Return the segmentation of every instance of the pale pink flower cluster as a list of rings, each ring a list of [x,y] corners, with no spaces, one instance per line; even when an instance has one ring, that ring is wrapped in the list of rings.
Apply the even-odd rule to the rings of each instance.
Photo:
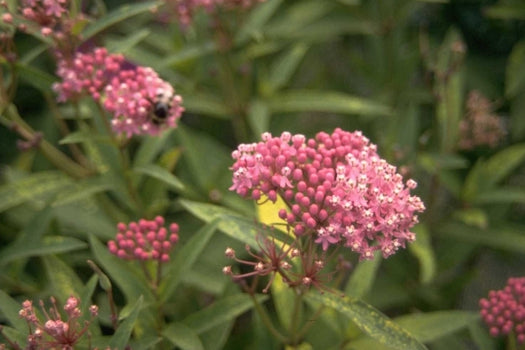
[[[375,250],[381,250],[384,257],[390,256],[406,243],[415,240],[415,234],[409,230],[418,220],[417,213],[424,211],[425,207],[419,197],[410,195],[410,190],[416,188],[416,181],[410,180],[404,183],[401,175],[396,172],[396,168],[379,157],[375,146],[359,131],[352,133],[337,129],[331,134],[319,132],[314,139],[307,139],[302,135],[295,135],[285,132],[279,137],[273,137],[269,132],[262,135],[262,143],[242,144],[231,154],[235,161],[233,168],[233,184],[230,188],[242,196],[258,200],[264,194],[274,203],[279,194],[289,206],[280,210],[279,215],[292,228],[296,237],[311,236],[325,250],[334,245],[343,245],[360,254],[361,259],[371,259]]]
[[[153,220],[148,220],[142,219],[137,222],[130,222],[129,224],[119,223],[117,227],[118,231],[116,239],[108,242],[108,247],[110,252],[122,259],[131,260],[139,260],[143,261],[150,260],[155,260],[161,262],[167,262],[170,258],[169,253],[178,241],[179,226],[175,223],[170,224],[169,231],[163,226],[165,221],[163,217],[158,216]]]
[[[169,0],[168,4],[174,8],[178,20],[183,27],[187,26],[191,24],[194,13],[199,10],[202,9],[210,13],[214,11],[219,7],[232,8],[240,7],[241,8],[248,8],[257,3],[265,1],[266,0]]]
[[[26,320],[29,327],[29,331],[27,349],[73,349],[75,345],[87,331],[92,319],[98,315],[98,307],[94,305],[89,306],[89,311],[91,315],[91,319],[81,324],[79,321],[82,315],[80,308],[80,300],[75,297],[69,297],[63,308],[67,317],[63,320],[59,310],[56,304],[56,300],[52,297],[50,298],[52,306],[49,310],[45,309],[44,303],[40,301],[41,310],[45,318],[44,320],[40,320],[36,313],[31,301],[27,300],[22,303],[22,308],[19,312],[20,317]]]
[[[480,309],[480,313],[483,320],[489,328],[490,334],[494,337],[505,335],[513,334],[519,344],[525,344],[525,277],[519,278],[509,278],[504,289],[495,291],[493,290],[489,292],[488,298],[483,298],[479,301]]]
[[[503,121],[501,117],[493,113],[494,108],[493,103],[478,91],[474,90],[469,93],[466,104],[466,114],[463,120],[461,120],[459,127],[460,133],[459,148],[469,150],[481,146],[487,146],[493,148],[497,146],[504,138],[506,134]]]
[[[105,48],[96,48],[88,52],[77,52],[71,60],[60,59],[58,63],[57,75],[63,80],[53,86],[58,95],[58,100],[63,102],[88,93],[97,101],[103,105],[112,116],[112,128],[116,133],[125,134],[129,137],[141,134],[157,135],[162,130],[175,127],[184,110],[181,96],[175,94],[173,87],[168,83],[160,78],[154,70],[148,67],[134,66],[127,62],[121,54],[109,54]],[[161,120],[155,114],[156,105],[160,98],[165,105],[165,114]]]
[[[62,29],[59,28],[63,21],[63,15],[68,12],[68,0],[21,0],[21,13],[24,18],[40,26],[41,35],[48,36],[61,32]]]

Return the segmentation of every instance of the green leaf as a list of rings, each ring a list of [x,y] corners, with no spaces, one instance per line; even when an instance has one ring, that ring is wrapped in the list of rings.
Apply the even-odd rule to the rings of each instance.
[[[175,289],[178,285],[183,275],[189,272],[192,266],[196,261],[210,240],[217,227],[218,220],[214,220],[202,228],[196,233],[192,237],[177,253],[174,259],[166,266],[166,278],[164,278],[159,288],[160,299],[163,304],[170,297]]]
[[[106,46],[109,52],[113,52],[124,53],[132,48],[152,34],[152,30],[145,28],[134,32],[132,32],[129,36],[122,38],[118,38],[118,40],[110,40]]]
[[[99,141],[110,142],[110,138],[106,136],[97,134],[87,130],[80,130],[71,133],[66,136],[59,141],[59,144],[63,145],[64,144],[70,144],[90,142],[95,141]]]
[[[203,345],[201,341],[197,335],[192,329],[181,323],[172,323],[165,328],[162,332],[162,335],[170,341],[174,345],[183,350],[199,350],[204,349]]]
[[[68,297],[73,296],[79,297],[83,286],[82,282],[78,277],[71,267],[55,256],[53,254],[42,258],[47,277],[53,288],[53,295],[59,300],[65,301]]]
[[[133,171],[140,174],[145,174],[163,182],[170,186],[175,190],[179,192],[184,191],[185,187],[183,183],[174,175],[169,171],[162,167],[154,164],[150,164],[145,166],[141,166],[133,168]]]
[[[436,258],[432,246],[429,232],[425,225],[421,224],[414,227],[413,230],[416,234],[417,240],[409,245],[409,251],[418,259],[420,268],[420,283],[425,284],[431,282],[435,276],[436,272]]]
[[[510,175],[512,171],[525,161],[525,144],[518,144],[508,147],[489,158],[484,165],[484,174],[487,176],[483,179],[487,181],[488,188],[489,187],[501,181],[506,177]]]
[[[161,151],[164,146],[169,139],[173,137],[173,133],[169,130],[155,137],[148,137],[143,139],[134,157],[133,162],[133,166],[137,168],[145,166],[152,163]]]
[[[58,80],[53,76],[46,72],[32,66],[20,63],[17,63],[16,66],[20,78],[37,89],[43,92],[49,93],[51,90],[53,84]]]
[[[264,101],[256,99],[250,103],[248,111],[248,122],[252,131],[256,134],[259,135],[269,130],[269,126],[271,117],[270,111],[267,104]]]
[[[218,228],[226,234],[231,237],[249,245],[254,248],[258,248],[258,244],[256,240],[257,235],[273,236],[278,241],[291,243],[292,239],[284,233],[278,230],[270,230],[266,227],[257,224],[251,219],[238,215],[231,211],[222,207],[204,203],[200,203],[186,200],[180,200],[181,205],[198,218],[206,222],[211,222],[216,218],[220,218]]]
[[[209,306],[192,314],[184,319],[182,323],[194,330],[198,334],[211,329],[237,317],[253,307],[253,302],[250,296],[245,294],[237,294],[221,299]],[[256,302],[261,303],[268,299],[268,295],[255,295]]]
[[[298,112],[311,112],[315,111],[370,116],[390,116],[392,112],[390,108],[378,102],[334,91],[321,91],[303,90],[295,91],[285,91],[268,99],[267,102],[273,113]]]
[[[382,260],[382,254],[376,253],[373,260],[368,260],[360,261],[356,268],[353,271],[344,291],[346,295],[356,298],[361,298],[366,295],[371,288],[375,279],[377,271],[379,267]]]
[[[87,27],[82,34],[82,37],[84,41],[88,40],[93,36],[115,24],[133,16],[143,13],[149,12],[159,6],[162,5],[162,1],[151,1],[147,2],[144,2],[132,4],[127,4],[123,5],[100,18],[92,24]]]
[[[3,317],[16,329],[21,332],[27,332],[27,325],[26,321],[19,316],[19,312],[22,308],[21,304],[9,296],[7,293],[0,289],[0,311]]]
[[[474,244],[485,245],[497,249],[502,249],[521,253],[525,253],[525,235],[522,233],[525,232],[525,228],[518,226],[500,226],[482,230],[476,227],[469,226],[455,222],[451,222],[443,225],[439,225],[434,229],[438,234]]]
[[[46,236],[40,241],[34,241],[25,246],[15,245],[17,246],[8,247],[9,249],[2,253],[0,260],[0,265],[6,264],[8,262],[33,256],[46,256],[44,255],[63,253],[83,249],[87,247],[86,243],[76,238],[60,236]]]
[[[360,300],[348,297],[343,297],[333,294],[320,294],[316,292],[307,294],[306,298],[319,302],[333,309],[352,320],[364,333],[381,343],[400,350],[423,350],[428,349],[412,335],[370,305]]]
[[[474,198],[474,203],[479,204],[486,204],[509,203],[525,203],[525,192],[522,188],[516,187],[507,187],[503,188],[500,188],[481,193]]]
[[[39,203],[50,195],[63,189],[71,184],[69,178],[57,171],[50,171],[48,172],[40,172],[29,175],[10,183],[8,183],[0,187],[0,212],[4,211],[21,204],[27,201],[31,201]]]
[[[137,270],[132,268],[132,264],[127,261],[124,261],[110,254],[107,247],[101,244],[99,240],[92,235],[90,235],[90,244],[94,255],[100,266],[102,266],[110,277],[120,288],[129,302],[136,300],[142,295],[145,297],[146,301],[150,301],[154,299],[152,293],[148,287],[148,283],[144,277]]]
[[[508,20],[516,19],[519,20],[525,20],[525,6],[521,3],[514,3],[506,4],[502,3],[489,7],[484,11],[486,16],[493,18]]]
[[[143,302],[143,298],[141,295],[133,307],[131,312],[119,326],[109,342],[109,347],[113,349],[125,349],[128,343],[134,326],[140,311]]]
[[[283,87],[287,84],[303,58],[308,49],[308,45],[301,43],[297,43],[275,60],[270,70],[268,85],[269,95]]]
[[[112,184],[104,181],[106,178],[102,178],[89,179],[82,181],[77,181],[74,185],[71,191],[65,192],[60,193],[52,203],[51,205],[54,207],[62,206],[73,202],[77,202],[89,198],[98,193],[107,191],[112,189]]]
[[[505,91],[505,95],[509,98],[515,97],[518,93],[525,90],[525,41],[522,41],[514,46],[513,50],[509,56],[507,65],[506,70]]]
[[[467,327],[471,324],[478,321],[479,317],[477,313],[465,311],[440,311],[436,312],[405,315],[392,320],[398,325],[410,332],[418,340],[425,343],[434,341]],[[356,341],[351,343],[351,348],[365,350],[371,349],[376,350],[390,349],[390,346],[383,346],[372,339],[368,338],[361,338]]]
[[[223,101],[212,95],[206,94],[202,92],[197,93],[188,93],[184,94],[184,98],[183,103],[186,111],[191,112],[197,114],[202,114],[207,116],[214,117],[227,120],[231,119],[231,116],[233,113],[227,105],[225,105]]]
[[[238,30],[236,35],[233,41],[238,45],[244,44],[248,40],[253,37],[260,38],[262,34],[262,28],[268,21],[276,12],[283,1],[281,0],[270,0],[261,4],[251,11],[247,19],[244,23],[242,27]]]
[[[177,66],[200,57],[211,54],[217,50],[217,46],[215,42],[211,41],[206,41],[208,42],[193,44],[188,44],[183,47],[177,52],[172,54],[169,54],[157,65],[162,68],[166,67]],[[186,100],[186,96],[184,99]]]

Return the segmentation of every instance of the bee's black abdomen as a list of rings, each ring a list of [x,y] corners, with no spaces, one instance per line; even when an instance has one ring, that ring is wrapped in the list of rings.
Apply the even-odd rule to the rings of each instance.
[[[167,116],[169,111],[169,107],[167,104],[158,102],[160,103],[156,103],[154,107],[154,114],[157,118],[161,119],[165,119]]]

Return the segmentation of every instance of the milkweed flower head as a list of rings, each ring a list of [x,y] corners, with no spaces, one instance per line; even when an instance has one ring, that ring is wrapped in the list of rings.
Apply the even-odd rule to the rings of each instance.
[[[409,230],[418,220],[417,213],[424,211],[425,207],[419,197],[409,194],[418,185],[412,180],[404,181],[394,166],[389,164],[377,154],[377,148],[360,132],[347,132],[338,128],[331,134],[320,132],[312,139],[284,132],[279,138],[264,132],[261,143],[241,144],[231,155],[235,161],[233,168],[233,185],[229,188],[242,196],[258,200],[264,195],[275,203],[278,195],[287,203],[287,208],[281,208],[279,215],[293,231],[297,238],[305,237],[313,240],[325,251],[334,246],[345,246],[358,253],[361,259],[371,259],[379,249],[386,258],[415,239],[415,234]]]
[[[461,121],[459,127],[460,132],[459,149],[469,150],[481,146],[487,146],[494,149],[504,138],[506,134],[502,117],[494,114],[494,107],[493,103],[478,91],[474,90],[469,93],[466,104],[466,112],[465,116]]]
[[[77,52],[72,59],[62,58],[58,61],[57,75],[61,78],[61,82],[55,84],[54,89],[61,103],[88,94],[111,114],[111,123],[113,131],[118,134],[124,134],[128,137],[143,134],[157,135],[163,130],[176,127],[184,109],[182,105],[182,96],[176,95],[172,86],[167,82],[161,79],[152,68],[132,65],[121,54],[111,54],[104,48],[99,47],[87,52]],[[156,115],[156,111],[160,98],[164,109],[161,116]]]
[[[129,224],[121,223],[117,224],[117,230],[116,239],[108,242],[109,251],[113,254],[122,259],[143,261],[152,260],[160,262],[168,262],[170,259],[170,252],[178,241],[178,237],[179,226],[175,223],[170,224],[168,229],[164,227],[165,218],[158,216],[153,220],[142,219],[137,222],[130,222]]]
[[[27,322],[29,330],[29,334],[27,337],[27,349],[73,349],[74,347],[87,332],[90,324],[98,314],[98,306],[92,304],[89,308],[90,317],[81,322],[82,316],[79,299],[73,296],[68,298],[61,313],[54,297],[50,297],[51,305],[50,309],[46,309],[43,301],[40,301],[40,308],[44,318],[42,320],[37,313],[31,300],[27,300],[22,303],[22,308],[19,312],[19,316]]]
[[[482,298],[479,302],[481,318],[489,329],[490,334],[494,337],[512,334],[516,337],[516,341],[520,344],[525,344],[525,276],[518,278],[509,278],[505,287],[501,290],[491,290],[487,298]]]

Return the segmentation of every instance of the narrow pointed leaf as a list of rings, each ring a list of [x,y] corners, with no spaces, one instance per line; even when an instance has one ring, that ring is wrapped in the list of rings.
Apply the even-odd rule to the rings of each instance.
[[[412,335],[403,328],[395,323],[370,305],[360,300],[348,297],[343,297],[332,294],[310,293],[305,297],[321,303],[326,306],[336,310],[350,319],[366,334],[381,343],[400,350],[424,350],[428,349]]]
[[[350,278],[345,288],[345,295],[347,295],[356,298],[362,298],[371,288],[375,279],[377,271],[379,267],[382,260],[382,255],[376,253],[374,259],[368,260],[360,261],[356,268],[353,270]]]
[[[94,22],[86,28],[82,34],[82,39],[87,40],[93,36],[115,24],[133,16],[143,13],[146,13],[159,6],[163,3],[159,1],[150,1],[148,2],[144,2],[132,4],[125,4],[118,8],[107,14],[103,17]]]
[[[168,265],[166,269],[166,276],[160,286],[159,290],[161,302],[165,302],[171,295],[179,283],[183,275],[189,271],[207,245],[216,229],[219,220],[214,220],[199,230],[177,253],[175,257]]]
[[[223,323],[233,319],[245,312],[249,310],[253,307],[253,300],[246,294],[236,294],[217,301],[211,305],[189,316],[182,321],[185,325],[189,327],[199,334]],[[267,295],[256,295],[256,302],[261,303],[265,301],[268,297]]]
[[[23,332],[27,332],[27,322],[20,317],[19,312],[22,308],[21,304],[9,296],[7,293],[0,289],[0,312],[5,319],[17,330]]]
[[[125,349],[128,343],[134,326],[140,311],[143,302],[143,298],[141,295],[133,307],[132,311],[120,325],[115,333],[111,338],[109,343],[109,347],[113,349]]]
[[[59,299],[57,300],[67,300],[68,297],[73,296],[79,297],[83,287],[82,282],[78,277],[71,267],[55,256],[51,255],[42,258],[48,279],[52,285],[53,291],[53,295]],[[82,302],[86,303],[89,301],[84,301]]]
[[[270,98],[267,102],[274,113],[297,112],[311,112],[313,111],[338,113],[355,115],[374,116],[390,116],[392,112],[390,108],[378,102],[359,97],[346,94],[341,92],[325,91],[299,90],[301,91],[286,91]]]
[[[62,253],[71,251],[83,249],[87,247],[86,243],[76,238],[60,236],[46,236],[40,241],[33,241],[30,245],[13,247],[7,251],[4,252],[0,258],[0,265],[15,260],[35,256],[45,256],[45,255]]]

